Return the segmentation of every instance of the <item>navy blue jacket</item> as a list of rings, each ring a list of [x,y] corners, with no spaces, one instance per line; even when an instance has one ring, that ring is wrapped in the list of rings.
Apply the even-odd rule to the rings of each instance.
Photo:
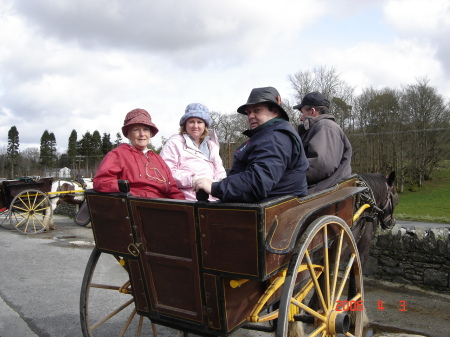
[[[306,172],[310,166],[304,152],[300,137],[289,122],[281,118],[275,118],[254,129],[245,131],[244,134],[250,137],[248,141],[240,146],[235,153],[232,167],[227,178],[212,184],[211,195],[225,202],[260,202],[286,195],[305,196],[307,192]]]

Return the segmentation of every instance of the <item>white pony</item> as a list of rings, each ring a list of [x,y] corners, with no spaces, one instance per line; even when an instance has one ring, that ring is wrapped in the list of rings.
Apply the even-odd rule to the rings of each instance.
[[[77,205],[77,209],[81,205],[85,198],[84,193],[84,189],[93,189],[93,182],[91,178],[80,178],[82,179],[71,180],[73,181],[58,180],[52,183],[51,192],[49,196],[51,203],[52,210],[54,211],[58,205],[64,202],[70,204]],[[55,229],[53,218],[49,226],[50,229]],[[64,193],[56,193],[54,192],[66,192]],[[72,193],[68,193],[69,191],[73,191]]]

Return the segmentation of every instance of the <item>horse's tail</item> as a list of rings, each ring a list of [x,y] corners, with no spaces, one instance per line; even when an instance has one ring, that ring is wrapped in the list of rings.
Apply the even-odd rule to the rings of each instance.
[[[56,180],[58,181],[53,181],[52,185],[51,186],[51,191],[52,193],[48,196],[50,200],[57,198],[61,195],[57,193],[54,193],[60,191],[60,179]]]

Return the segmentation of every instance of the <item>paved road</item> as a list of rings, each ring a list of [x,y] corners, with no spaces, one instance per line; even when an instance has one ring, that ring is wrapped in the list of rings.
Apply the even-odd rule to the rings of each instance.
[[[48,233],[26,236],[0,228],[0,337],[81,337],[79,312],[79,297],[81,284],[86,264],[93,247],[93,238],[91,229],[74,225],[72,221],[66,217],[56,215],[55,220],[57,229]],[[418,332],[425,336],[439,337],[444,336],[450,326],[450,296],[426,292],[397,285],[379,283],[375,280],[367,280],[365,303],[368,309],[368,314],[374,325],[374,330],[389,331]],[[263,337],[269,334],[240,330],[233,337]],[[175,330],[159,327],[158,330],[161,337],[176,336]],[[405,301],[407,311],[400,311],[399,301]],[[377,309],[379,301],[383,301],[384,310]],[[369,332],[366,337],[372,336],[374,332]]]

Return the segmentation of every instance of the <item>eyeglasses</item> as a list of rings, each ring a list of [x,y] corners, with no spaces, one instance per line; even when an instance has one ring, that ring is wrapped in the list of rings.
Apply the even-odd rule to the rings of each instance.
[[[152,164],[155,167],[148,167],[148,161],[145,165],[145,170],[147,179],[152,180],[156,180],[160,182],[165,183],[166,181],[165,177],[164,177],[158,169],[159,168],[156,168],[153,162],[149,159],[149,160]],[[149,175],[149,170],[153,174]]]

